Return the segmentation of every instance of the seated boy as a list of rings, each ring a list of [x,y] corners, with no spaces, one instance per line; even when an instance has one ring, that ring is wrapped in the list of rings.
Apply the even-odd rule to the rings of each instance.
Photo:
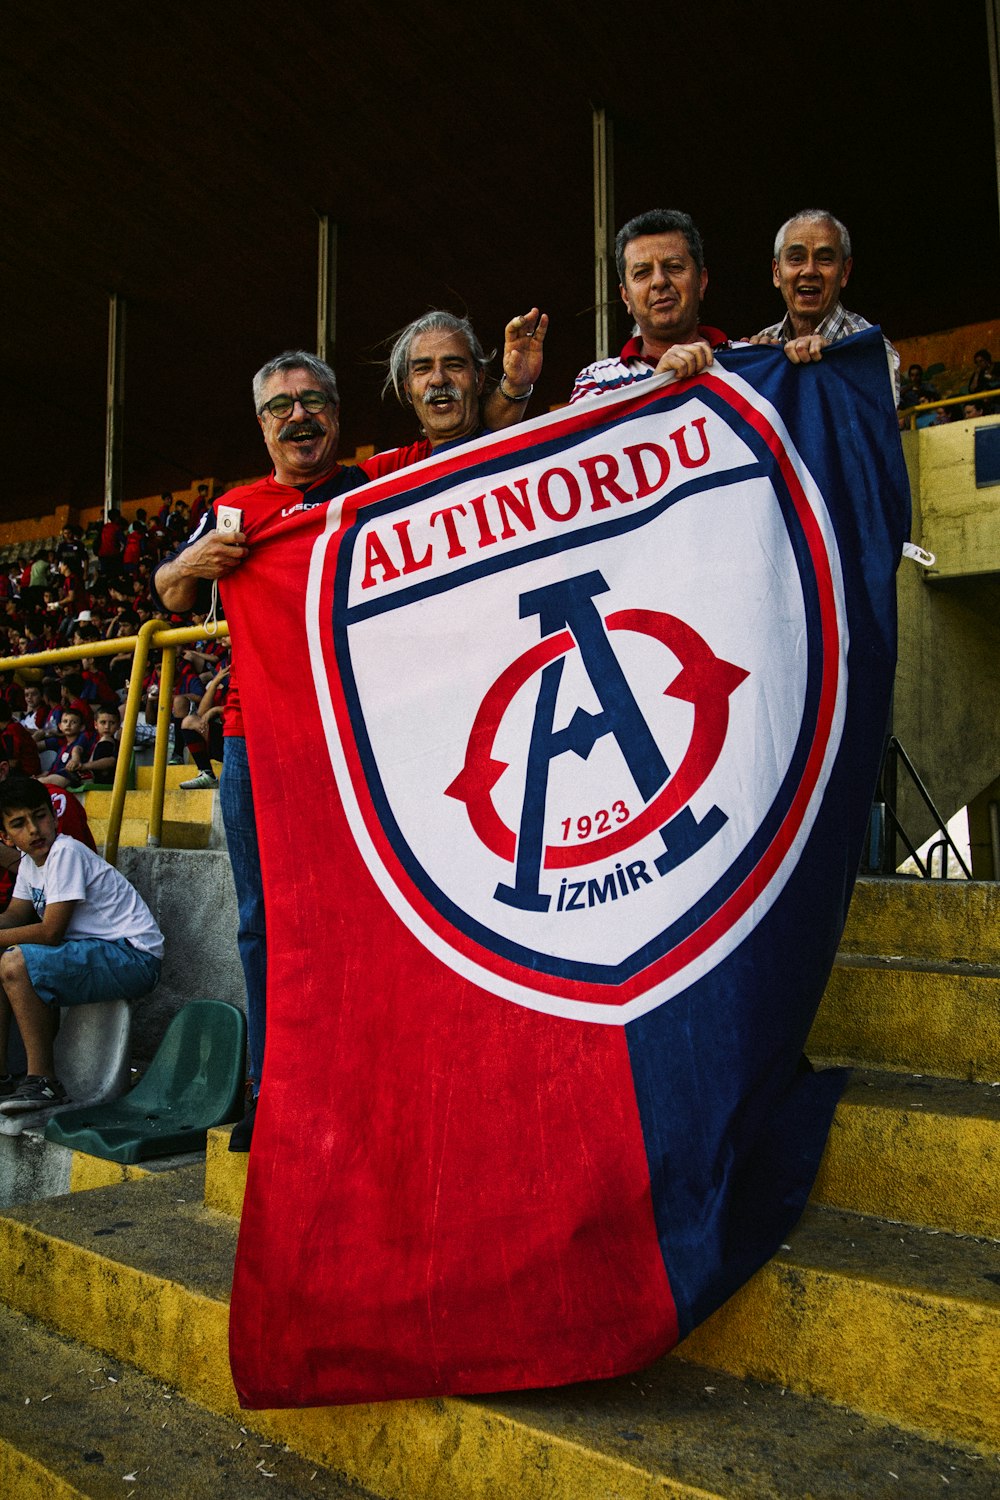
[[[163,936],[141,897],[120,873],[78,841],[58,833],[48,791],[39,782],[26,778],[11,778],[0,784],[0,841],[22,853],[10,906],[0,917],[0,1096],[0,1113],[15,1114],[66,1102],[66,1092],[55,1075],[53,1048],[58,1006],[118,999],[134,1000],[149,992],[158,981],[163,951]],[[6,1048],[12,1011],[27,1052],[27,1076],[15,1087],[7,1072]]]
[[[47,773],[39,779],[48,785],[76,788],[81,785],[80,769],[83,763],[90,756],[91,737],[84,727],[83,716],[79,709],[66,707],[61,714],[59,726],[61,744]]]
[[[117,706],[101,705],[95,715],[95,727],[98,738],[89,755],[80,765],[80,776],[85,779],[92,779],[96,785],[110,786],[114,781],[119,745],[117,737],[120,729],[120,716]]]

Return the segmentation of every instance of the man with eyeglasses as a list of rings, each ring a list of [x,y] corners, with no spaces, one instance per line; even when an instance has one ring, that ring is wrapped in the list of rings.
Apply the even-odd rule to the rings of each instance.
[[[274,469],[269,477],[225,493],[220,504],[241,514],[264,503],[270,512],[289,514],[329,502],[384,472],[404,467],[427,455],[421,445],[394,453],[387,465],[341,467],[336,460],[339,437],[339,399],[334,371],[327,364],[305,351],[288,351],[265,364],[252,380],[255,410]],[[236,671],[233,662],[223,722],[224,746],[220,801],[238,903],[238,946],[246,984],[248,1035],[252,1103],[230,1136],[230,1151],[249,1150],[262,1071],[266,1021],[266,940],[263,891],[252,794]],[[171,613],[185,613],[200,605],[207,609],[212,585],[238,567],[248,554],[243,530],[219,531],[217,501],[207,511],[184,547],[154,570],[151,594],[158,608]],[[547,317],[536,309],[506,325],[502,381],[483,407],[487,422],[495,429],[520,419],[540,368]],[[452,360],[440,380],[432,373],[425,383],[437,394],[423,406],[427,452],[441,440],[459,441],[479,428],[483,375],[479,367],[466,381],[464,368],[456,373]],[[180,786],[188,790],[216,786],[215,774],[203,772]],[[449,396],[440,388],[459,385],[462,391]],[[451,410],[460,408],[459,433]]]
[[[217,511],[219,504],[241,513],[279,499],[278,511],[319,506],[368,481],[361,468],[343,467],[336,462],[339,437],[339,398],[335,374],[329,365],[305,351],[289,351],[266,363],[253,378],[254,409],[274,468],[271,476],[229,491],[209,508],[187,544],[154,571],[152,591],[157,606],[171,613],[186,613],[197,606],[208,607],[211,585],[233,571],[248,556],[243,530],[219,531]],[[251,786],[236,671],[234,663],[223,719],[224,748],[220,800],[237,898],[239,921],[237,939],[246,985],[250,1073],[253,1101],[231,1135],[230,1150],[248,1151],[263,1062],[266,1010],[266,941],[263,892]],[[181,786],[190,789],[217,786],[215,775],[203,772]]]

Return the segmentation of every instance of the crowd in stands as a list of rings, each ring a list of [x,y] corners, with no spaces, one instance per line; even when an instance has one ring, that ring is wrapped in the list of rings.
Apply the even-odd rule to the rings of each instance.
[[[159,512],[151,517],[139,508],[130,524],[116,511],[86,530],[67,524],[57,543],[0,564],[0,659],[133,636],[153,612],[149,591],[151,570],[189,537],[208,501],[207,485],[201,487],[194,507],[164,494]],[[0,761],[53,787],[77,790],[113,783],[120,735],[120,711],[128,690],[133,653],[128,648],[117,654],[84,657],[45,669],[30,665],[0,672]],[[215,785],[212,759],[221,760],[219,720],[228,682],[228,641],[209,638],[178,655],[172,711],[173,730],[172,761],[182,762],[186,747],[199,770],[196,785]],[[153,652],[143,687],[143,717],[136,731],[139,742],[154,738],[160,674],[159,653]]]
[[[1000,390],[1000,361],[995,365],[990,349],[983,348],[976,351],[973,358],[974,367],[970,376],[956,388],[955,395],[966,394],[970,399],[963,403],[938,407],[933,411],[922,412],[915,417],[917,427],[946,424],[956,420],[967,420],[994,414],[1000,409],[1000,397],[991,398],[984,393]],[[945,398],[927,376],[921,364],[913,363],[908,368],[906,382],[903,386],[899,400],[900,426],[904,428],[910,425],[909,413],[912,408],[940,401]]]

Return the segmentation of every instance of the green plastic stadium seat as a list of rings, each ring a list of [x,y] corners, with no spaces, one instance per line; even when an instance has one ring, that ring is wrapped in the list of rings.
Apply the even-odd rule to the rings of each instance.
[[[44,1138],[95,1156],[128,1164],[148,1158],[204,1148],[207,1128],[242,1117],[245,1072],[246,1024],[241,1010],[218,1000],[189,1001],[173,1018],[149,1068],[132,1091],[114,1102],[65,1110],[49,1119]]]

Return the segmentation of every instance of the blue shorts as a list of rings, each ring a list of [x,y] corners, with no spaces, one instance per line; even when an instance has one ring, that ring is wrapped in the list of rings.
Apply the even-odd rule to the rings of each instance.
[[[118,999],[135,1000],[151,991],[160,976],[161,959],[132,946],[126,939],[81,938],[68,940],[53,946],[26,943],[19,945],[31,984],[43,1003],[64,1006],[86,1004]]]

